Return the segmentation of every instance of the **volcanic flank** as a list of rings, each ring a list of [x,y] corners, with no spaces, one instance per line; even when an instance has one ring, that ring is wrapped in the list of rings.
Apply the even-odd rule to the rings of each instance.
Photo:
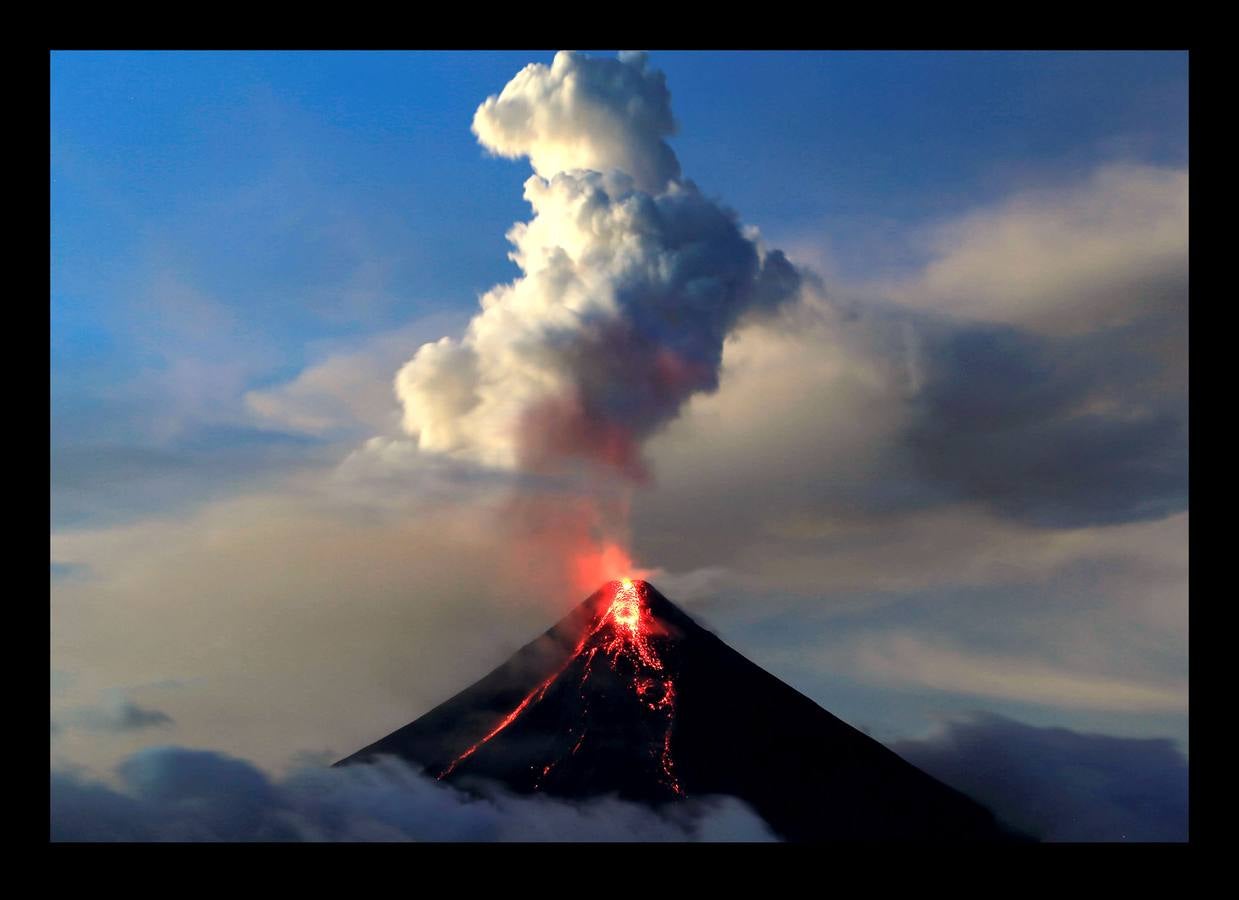
[[[749,803],[781,837],[791,840],[877,840],[996,841],[1013,839],[985,808],[915,768],[728,647],[644,581],[607,583],[563,619],[481,680],[409,724],[336,764],[364,763],[385,755],[403,758],[462,788],[489,779],[520,793],[540,792],[575,799],[611,794],[656,806],[693,796],[732,795]]]

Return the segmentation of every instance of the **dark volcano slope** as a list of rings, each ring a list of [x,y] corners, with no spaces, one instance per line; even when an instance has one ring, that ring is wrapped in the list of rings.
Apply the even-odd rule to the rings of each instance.
[[[1007,841],[1020,839],[999,825],[987,809],[922,772],[733,650],[644,582],[637,583],[654,629],[648,643],[663,666],[639,699],[633,685],[650,671],[590,648],[606,638],[606,631],[589,636],[615,596],[615,587],[606,586],[484,678],[406,726],[337,763],[346,766],[389,754],[412,762],[464,788],[477,779],[493,779],[518,792],[539,792],[576,799],[607,794],[653,804],[712,794],[734,795],[750,804],[782,838],[797,841]],[[510,723],[486,739],[509,716]]]

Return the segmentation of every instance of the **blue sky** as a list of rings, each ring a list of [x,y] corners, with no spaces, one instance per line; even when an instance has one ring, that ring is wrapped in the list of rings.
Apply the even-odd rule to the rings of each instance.
[[[1187,57],[1186,53],[654,52],[648,66],[664,71],[678,130],[668,141],[685,176],[798,265],[813,296],[774,325],[740,326],[724,354],[720,391],[700,394],[646,443],[654,486],[634,492],[631,544],[664,591],[710,622],[728,641],[838,714],[887,741],[924,740],[934,725],[978,710],[1089,733],[1186,742],[1186,299]],[[301,751],[345,753],[401,724],[489,669],[570,600],[531,597],[547,586],[532,575],[508,578],[487,511],[502,477],[422,453],[403,431],[392,379],[424,342],[461,334],[484,292],[522,276],[504,234],[532,216],[522,193],[531,161],[493,157],[469,129],[476,109],[528,63],[551,64],[553,51],[292,53],[53,53],[51,64],[51,480],[54,721],[103,722],[85,709],[142,710],[142,729],[57,730],[52,759],[99,770],[157,737],[244,755],[271,769]],[[316,667],[321,709],[302,701],[306,667]],[[262,650],[290,627],[300,638]]]

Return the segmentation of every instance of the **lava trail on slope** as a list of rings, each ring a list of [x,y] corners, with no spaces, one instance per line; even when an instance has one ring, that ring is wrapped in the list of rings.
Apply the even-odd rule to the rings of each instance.
[[[599,769],[611,756],[625,773],[618,788],[623,794],[648,796],[653,783],[670,797],[684,796],[675,772],[673,737],[675,718],[675,674],[662,653],[671,632],[652,613],[647,602],[648,590],[645,582],[626,579],[606,585],[598,594],[601,601],[594,619],[563,665],[522,698],[492,729],[453,760],[437,775],[440,780],[453,774],[499,734],[526,720],[530,726],[525,742],[543,745],[528,764],[528,783],[521,786],[538,790],[548,787],[562,791],[578,781],[597,782]],[[572,690],[577,696],[565,699],[561,693]],[[535,733],[543,736],[541,741],[531,738]]]

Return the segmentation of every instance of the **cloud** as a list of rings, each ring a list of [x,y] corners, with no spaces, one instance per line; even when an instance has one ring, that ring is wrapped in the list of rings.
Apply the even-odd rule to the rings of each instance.
[[[646,450],[660,489],[635,498],[634,512],[641,553],[675,533],[696,536],[676,548],[681,560],[655,560],[667,568],[700,568],[740,551],[760,558],[777,535],[780,555],[818,535],[817,546],[839,547],[838,537],[869,527],[899,531],[930,515],[1004,520],[1046,529],[1109,526],[1176,515],[1187,509],[1187,330],[1186,227],[1170,202],[1152,204],[1150,215],[1166,207],[1162,220],[1141,219],[1139,227],[1167,237],[1160,276],[1146,281],[1140,242],[1131,256],[1102,253],[1085,272],[1040,250],[1039,265],[1059,279],[1042,287],[1088,299],[1070,303],[1072,329],[1042,328],[1035,303],[1056,307],[1059,298],[1020,287],[1027,316],[1005,315],[982,320],[959,314],[920,277],[901,284],[825,291],[807,279],[799,302],[736,329],[724,344],[718,392],[693,396],[677,419],[651,438]],[[1182,187],[1180,170],[1143,170],[1125,175],[1105,168],[1084,184],[1038,194],[1038,216],[1065,229],[1077,221],[1108,223],[1126,209],[1124,198],[1144,185]],[[1004,216],[1024,217],[1023,205],[988,212],[987,226],[1002,232]],[[990,283],[980,279],[973,289],[982,294]],[[881,288],[895,300],[874,297]]]
[[[996,647],[993,629],[967,645],[977,654],[1020,660],[1077,680],[1104,676],[1106,690],[1124,688],[1130,713],[1170,706],[1186,655],[1187,497],[1180,493],[1187,356],[1142,350],[1153,320],[1062,334],[942,316],[901,305],[830,297],[806,281],[800,298],[759,319],[742,319],[722,341],[718,391],[695,392],[643,448],[658,487],[631,496],[634,559],[671,576],[726,566],[727,576],[679,582],[694,597],[706,588],[726,600],[708,615],[723,630],[748,616],[739,606],[800,616],[922,601],[939,632],[959,635],[996,615],[982,600],[962,605],[959,590],[985,591],[1026,645]],[[413,437],[376,436],[328,471],[300,456],[298,472],[230,498],[221,491],[237,458],[203,451],[197,475],[213,501],[178,520],[145,520],[126,527],[59,529],[52,541],[57,564],[89,567],[92,579],[56,578],[53,589],[53,659],[91,674],[94,690],[162,678],[212,676],[214,684],[177,701],[178,738],[209,742],[211,720],[226,714],[209,697],[231,689],[237,698],[227,715],[243,753],[267,761],[328,734],[342,752],[407,721],[493,665],[581,599],[556,556],[565,544],[544,539],[568,523],[589,534],[595,522],[570,505],[518,520],[511,497],[578,496],[577,485],[494,469],[467,457],[423,452]],[[151,465],[128,463],[96,507],[112,509],[161,484]],[[477,424],[448,412],[440,419],[448,434]],[[493,395],[520,397],[520,381],[499,379]],[[1075,634],[1089,636],[1069,660],[1055,655]],[[274,704],[286,704],[283,734],[264,715]],[[319,706],[301,699],[311,667]],[[392,389],[376,371],[371,397]],[[1122,659],[1151,660],[1149,671],[1133,670]],[[528,374],[522,354],[500,356]]]
[[[51,449],[51,515],[54,528],[95,527],[144,519],[154,515],[174,515],[203,502],[256,489],[327,456],[322,445],[311,443],[302,437],[252,429],[202,429],[194,438],[175,445],[145,445],[132,443],[54,442]]]
[[[775,838],[762,820],[735,798],[702,798],[666,813],[612,798],[573,802],[541,796],[519,797],[495,789],[475,797],[434,781],[393,757],[372,765],[331,768],[303,766],[281,780],[274,780],[249,762],[215,752],[174,747],[144,749],[119,765],[120,791],[70,772],[53,772],[51,787],[52,841],[769,841]]]
[[[570,170],[617,171],[631,175],[640,191],[659,192],[680,175],[680,166],[673,152],[663,139],[676,131],[664,74],[647,68],[644,53],[621,53],[618,59],[595,58],[568,51],[557,52],[551,65],[530,64],[514,77],[497,96],[489,97],[475,112],[473,130],[482,146],[505,158],[529,157],[536,172],[545,179]]]
[[[171,716],[159,710],[141,706],[119,693],[112,692],[102,705],[90,707],[80,707],[69,711],[61,717],[61,726],[72,726],[95,732],[120,733],[135,731],[173,724]]]
[[[938,225],[926,237],[934,257],[920,274],[886,287],[886,292],[908,305],[979,321],[1017,325],[1043,334],[1066,335],[1113,328],[1166,311],[1185,315],[1188,266],[1188,169],[1121,163],[1103,165],[1078,184],[1023,191],[998,204]]]
[[[857,673],[897,686],[923,688],[1041,704],[1055,707],[1154,712],[1166,711],[1187,712],[1187,685],[1148,684],[1104,675],[1073,671],[1063,666],[1005,655],[967,653],[948,646],[935,645],[911,634],[897,634],[855,639],[853,652]]]
[[[948,328],[923,328],[918,334],[919,387],[910,403],[911,419],[906,436],[919,468],[929,478],[967,498],[982,501],[1006,515],[1043,525],[1073,526],[1162,517],[1187,507],[1187,421],[1185,396],[1177,390],[1178,372],[1164,372],[1146,355],[1133,356],[1126,336],[1109,334],[1051,339],[1006,327],[967,324]]]
[[[53,559],[90,567],[92,578],[58,580],[51,591],[51,655],[57,667],[79,673],[74,695],[60,699],[62,707],[88,704],[93,695],[117,685],[144,685],[175,678],[186,685],[160,707],[176,718],[178,740],[210,747],[226,734],[229,748],[272,767],[297,748],[330,745],[342,754],[418,716],[492,668],[585,598],[561,576],[555,549],[507,519],[508,487],[450,470],[435,478],[404,478],[390,498],[375,484],[369,494],[321,470],[240,496],[215,500],[176,518],[156,518],[103,528],[63,529],[51,535]],[[94,764],[123,748],[80,739],[71,750],[87,754]]]
[[[1125,738],[1054,728],[1037,728],[998,715],[978,713],[967,719],[947,723],[937,734],[923,740],[903,740],[890,745],[896,754],[982,803],[1012,825],[1045,841],[1087,842],[1102,841],[1187,841],[1188,761],[1170,740]]]
[[[673,153],[657,136],[670,131],[670,111],[661,75],[646,70],[640,54],[607,61],[560,53],[551,67],[529,66],[479,109],[474,128],[483,144],[511,156],[529,155],[538,173],[525,183],[525,196],[535,212],[532,221],[515,225],[508,234],[522,277],[487,291],[462,340],[446,338],[424,345],[396,376],[396,391],[404,407],[404,425],[424,452],[461,455],[495,467],[541,471],[567,460],[585,461],[639,480],[647,474],[640,450],[645,439],[675,417],[691,395],[716,390],[724,339],[747,314],[773,310],[796,294],[801,277],[779,251],[767,252],[730,211],[702,195],[692,182],[679,180]]]
[[[296,379],[254,389],[251,377],[274,364],[264,346],[250,347],[244,372],[210,369],[253,332],[168,288],[162,315],[191,365],[170,374],[169,391],[125,416],[92,401],[80,409],[107,422],[83,440],[54,427],[53,659],[82,673],[82,692],[175,676],[195,681],[174,706],[178,739],[205,745],[225,733],[235,751],[272,766],[293,748],[330,743],[344,753],[408,721],[482,674],[584,597],[560,573],[555,529],[602,530],[578,505],[581,481],[540,471],[554,461],[583,460],[658,484],[609,505],[632,516],[635,558],[677,602],[691,597],[725,638],[742,646],[753,620],[775,620],[784,643],[822,617],[841,638],[899,623],[920,638],[911,659],[957,687],[999,672],[994,691],[1062,709],[1179,715],[1187,642],[1186,169],[1105,165],[1077,184],[1021,193],[934,229],[927,268],[899,282],[822,285],[788,264],[669,163],[670,108],[661,77],[637,57],[595,60],[571,54],[525,72],[479,110],[479,139],[501,155],[530,155],[537,175],[525,184],[534,215],[509,233],[521,276],[484,294],[482,311],[462,333],[444,324],[324,348]],[[871,661],[896,683],[926,692],[924,673],[880,641]],[[94,761],[116,749],[73,729],[58,737]],[[105,430],[120,421],[157,425],[140,447]]]
[[[305,368],[294,379],[272,386],[248,391],[244,397],[245,405],[260,425],[293,433],[328,438],[366,434],[400,435],[400,409],[392,389],[392,374],[406,358],[409,344],[425,340],[432,332],[457,325],[465,316],[439,314],[424,317],[409,325],[334,349],[317,362]]]
[[[53,560],[50,564],[50,577],[52,581],[88,577],[90,570],[86,567],[65,563],[57,562]]]
[[[80,390],[89,404],[79,415],[58,415],[56,439],[67,443],[126,442],[161,448],[198,439],[204,431],[244,428],[246,416],[240,399],[247,384],[270,370],[277,354],[261,330],[247,326],[234,306],[196,286],[175,267],[162,260],[125,301],[127,314],[118,319],[127,326],[126,342],[132,342],[129,356],[119,370],[106,372],[104,383],[94,382],[86,371],[86,384],[70,385],[68,395]]]
[[[325,435],[360,426],[386,433],[399,414],[389,391],[374,391],[375,380],[383,387],[386,380],[373,377],[378,373],[389,374],[390,369],[387,361],[369,351],[335,355],[302,371],[294,380],[274,388],[250,391],[244,396],[247,407],[262,423],[292,432],[314,435]]]

